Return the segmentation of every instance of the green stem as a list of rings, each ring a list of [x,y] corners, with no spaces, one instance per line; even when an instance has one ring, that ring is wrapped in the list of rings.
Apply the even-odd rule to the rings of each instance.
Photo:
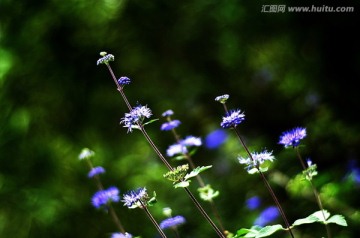
[[[326,220],[326,218],[324,210],[320,196],[320,195],[317,190],[311,178],[307,180],[310,182],[315,198],[318,205],[322,213],[324,220],[325,222]],[[304,171],[306,171],[307,167],[304,162],[300,154],[299,149],[298,147],[295,147],[295,150],[298,158],[301,164]],[[328,238],[331,238],[331,232],[329,227],[327,223],[324,223]]]

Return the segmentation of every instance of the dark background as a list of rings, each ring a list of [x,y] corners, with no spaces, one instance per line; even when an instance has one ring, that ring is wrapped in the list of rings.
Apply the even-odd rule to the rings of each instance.
[[[150,209],[157,221],[164,219],[161,208],[171,206],[174,215],[181,214],[189,221],[179,229],[183,237],[216,237],[214,233],[181,189],[172,189],[170,182],[164,180],[162,175],[166,170],[139,132],[128,133],[118,122],[127,110],[105,66],[96,66],[100,51],[106,51],[116,56],[111,65],[117,77],[125,75],[133,80],[124,90],[132,105],[138,102],[151,108],[155,118],[161,119],[145,128],[164,154],[168,146],[174,143],[171,133],[158,130],[164,121],[160,114],[169,108],[175,112],[174,118],[183,122],[177,131],[181,136],[192,135],[205,138],[207,134],[220,127],[223,108],[213,98],[226,93],[230,95],[228,107],[245,111],[246,119],[239,128],[251,150],[255,152],[265,148],[274,152],[276,159],[267,175],[291,222],[307,216],[318,209],[312,196],[305,192],[301,184],[295,189],[288,184],[302,170],[293,150],[285,150],[277,143],[281,133],[297,126],[306,127],[308,135],[302,144],[301,151],[303,158],[311,158],[318,166],[319,174],[314,181],[321,193],[325,208],[332,214],[344,214],[349,227],[330,225],[334,237],[354,237],[359,231],[359,166],[359,97],[358,88],[360,55],[357,18],[359,9],[355,1],[342,1],[324,3],[316,1],[206,1],[152,1],[136,0],[120,1],[112,0],[96,1],[70,0],[18,1],[0,0],[0,237],[106,237],[117,230],[108,215],[91,207],[90,199],[96,188],[93,182],[85,177],[88,171],[85,163],[77,159],[82,148],[87,147],[97,152],[92,164],[102,166],[108,171],[102,178],[105,187],[116,185],[122,192],[144,186],[158,195],[158,204]],[[226,228],[234,233],[241,228],[250,228],[259,211],[248,211],[244,201],[253,194],[262,197],[262,208],[274,205],[261,180],[255,175],[248,175],[236,159],[243,151],[234,134],[229,131],[228,141],[216,149],[199,148],[193,159],[197,165],[215,165],[202,176],[222,193],[216,201]],[[114,205],[127,230],[132,234],[144,237],[156,237],[156,230],[141,210],[130,210],[119,204]],[[295,6],[327,5],[332,6],[353,6],[356,12],[340,13],[261,13],[264,4]],[[322,225],[310,224],[296,228],[296,237],[319,237],[325,233]],[[272,236],[289,236],[280,232]],[[195,181],[190,188],[196,193]],[[173,166],[181,163],[169,160]],[[280,218],[272,224],[283,222]],[[202,203],[209,212],[209,205]]]

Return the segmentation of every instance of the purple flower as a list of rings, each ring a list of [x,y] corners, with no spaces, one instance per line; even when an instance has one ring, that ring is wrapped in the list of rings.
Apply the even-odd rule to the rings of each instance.
[[[120,77],[117,81],[118,83],[118,84],[122,86],[130,84],[131,80],[127,77],[125,76]]]
[[[125,113],[125,115],[120,122],[120,124],[124,124],[124,127],[128,127],[128,132],[132,132],[132,129],[137,127],[138,125],[138,123],[142,123],[142,121],[146,118],[150,118],[152,114],[151,110],[146,106],[143,106],[139,105],[135,107],[128,113]]]
[[[166,154],[167,152],[167,156],[171,157],[177,154],[186,154],[188,151],[186,147],[187,146],[185,146],[180,143],[178,144],[174,144],[169,146],[169,149],[168,147]]]
[[[170,158],[171,157],[177,154],[184,154],[188,153],[188,151],[187,147],[194,146],[201,146],[202,144],[201,139],[197,137],[191,136],[189,136],[182,140],[178,143],[171,145],[167,150],[167,154]]]
[[[175,227],[182,224],[186,222],[185,218],[182,216],[179,215],[174,217],[168,218],[162,221],[159,225],[161,229],[165,229]]]
[[[125,234],[123,233],[113,233],[111,236],[111,238],[132,238],[132,235],[126,232]]]
[[[97,65],[102,64],[108,64],[110,60],[111,61],[114,61],[114,56],[112,54],[108,54],[105,52],[101,52],[100,55],[103,56],[103,57],[98,60],[97,61]]]
[[[172,120],[172,121],[164,123],[161,126],[161,130],[164,131],[168,131],[173,129],[179,126],[182,123],[178,120]]]
[[[186,146],[201,146],[202,144],[201,139],[198,137],[190,136],[188,136],[180,142],[182,144]]]
[[[174,112],[170,109],[162,113],[163,118],[164,117],[168,117],[174,114]]]
[[[226,141],[228,136],[224,129],[217,129],[219,130],[215,130],[207,135],[205,139],[205,143],[206,147],[210,149],[214,149],[218,147]]]
[[[254,196],[246,200],[246,204],[249,210],[253,210],[259,207],[261,203],[261,201],[259,197],[258,196]]]
[[[283,144],[286,147],[291,147],[289,146],[295,147],[299,145],[300,144],[300,140],[306,137],[306,129],[304,128],[298,127],[291,130],[284,132],[280,137],[280,139],[279,144]]]
[[[227,128],[235,127],[241,123],[241,122],[245,120],[245,116],[244,113],[241,113],[241,110],[230,110],[223,119],[220,125],[224,128],[226,129]]]
[[[252,158],[248,157],[249,158],[239,157],[238,156],[239,163],[247,165],[247,169],[248,171],[254,168],[259,168],[259,166],[267,160],[272,162],[275,159],[271,152],[267,152],[265,149],[263,152],[259,153],[251,153]]]
[[[146,191],[146,188],[138,188],[137,190],[133,190],[126,193],[123,197],[123,199],[124,205],[128,207],[129,208],[133,208],[138,207],[137,204],[139,201],[146,202],[146,200],[148,197],[148,195]]]
[[[95,176],[96,175],[100,174],[105,173],[105,169],[103,167],[99,166],[97,167],[92,168],[88,174],[88,177],[91,178]]]
[[[279,212],[277,207],[275,206],[270,206],[262,211],[258,218],[255,220],[254,224],[262,227],[277,219],[279,216]]]
[[[92,198],[92,203],[95,208],[99,208],[109,203],[110,202],[117,202],[120,200],[119,191],[116,187],[109,187],[109,188],[105,190],[101,190],[95,193]]]

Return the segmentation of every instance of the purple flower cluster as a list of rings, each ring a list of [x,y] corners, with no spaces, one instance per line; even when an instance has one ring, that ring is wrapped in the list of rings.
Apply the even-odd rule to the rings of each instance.
[[[283,144],[286,147],[295,147],[299,145],[301,140],[306,137],[306,129],[304,128],[298,127],[291,130],[284,132],[280,137],[280,138],[279,144]]]
[[[151,110],[146,106],[143,106],[139,105],[135,107],[128,113],[125,113],[125,116],[121,119],[120,124],[124,124],[125,125],[123,126],[128,128],[128,132],[132,132],[133,127],[134,128],[146,118],[150,118],[152,114]]]
[[[180,141],[181,142],[169,146],[169,147],[167,150],[167,154],[170,158],[171,157],[177,154],[184,154],[188,153],[188,151],[187,147],[196,146],[198,146],[197,147],[202,145],[202,142],[200,138],[192,136],[189,136],[184,139]]]
[[[168,218],[162,221],[159,225],[161,229],[165,229],[175,227],[182,224],[186,222],[185,218],[182,216],[178,215],[178,216]]]
[[[95,208],[99,208],[109,203],[110,202],[118,202],[120,199],[119,190],[115,187],[109,187],[109,188],[105,190],[101,190],[95,193],[92,198],[92,203]]]
[[[279,216],[279,212],[277,207],[275,206],[270,206],[263,210],[259,216],[255,221],[254,224],[262,227],[277,219]]]
[[[105,169],[103,167],[99,166],[97,167],[92,168],[88,174],[88,177],[91,178],[95,176],[96,175],[100,174],[105,173]]]
[[[124,205],[128,207],[129,208],[134,208],[134,204],[135,205],[140,201],[138,200],[144,201],[148,196],[146,189],[147,188],[138,188],[137,190],[133,190],[126,193],[123,197],[123,199]]]
[[[179,126],[182,123],[178,120],[173,120],[162,124],[161,126],[161,130],[164,131],[168,131],[173,129]]]
[[[132,235],[126,232],[125,234],[123,233],[119,233],[120,232],[116,233],[113,233],[111,236],[111,238],[132,238]]]
[[[247,157],[249,158],[239,157],[238,159],[240,164],[244,164],[247,165],[247,169],[248,171],[254,168],[259,168],[259,166],[267,160],[272,162],[275,159],[271,152],[267,152],[266,150],[260,153],[251,153],[251,157],[253,158]]]
[[[126,77],[127,76],[123,76],[121,77],[117,80],[118,84],[122,86],[130,84],[131,81],[130,78]]]
[[[223,119],[220,125],[224,128],[230,128],[235,127],[241,123],[241,122],[245,120],[245,114],[241,112],[241,110],[237,109],[239,110],[232,110],[226,113],[226,115]]]
[[[105,52],[102,52],[101,55],[104,56],[97,61],[97,65],[102,64],[108,64],[110,60],[111,61],[114,61],[114,55],[110,54],[106,54]]]

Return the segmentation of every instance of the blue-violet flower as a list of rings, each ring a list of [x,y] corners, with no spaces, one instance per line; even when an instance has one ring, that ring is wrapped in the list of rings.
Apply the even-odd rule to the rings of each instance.
[[[105,173],[105,169],[103,167],[99,166],[92,168],[88,174],[88,177],[91,178],[95,176],[96,175],[100,174]]]
[[[227,128],[235,127],[241,123],[241,122],[245,120],[245,114],[240,111],[242,110],[230,110],[223,119],[220,125],[224,128],[226,129]]]
[[[123,233],[113,233],[111,236],[111,238],[132,238],[132,235],[126,232],[125,234]]]
[[[147,188],[138,188],[137,190],[133,190],[128,192],[124,195],[123,194],[123,199],[124,205],[130,208],[142,207],[141,203],[138,201],[140,201],[144,204],[142,205],[146,205],[146,199],[148,199],[148,195],[146,189]]]
[[[205,139],[205,144],[207,148],[212,149],[218,148],[218,147],[226,141],[228,136],[224,129],[217,129],[208,134]]]
[[[111,61],[114,61],[114,55],[110,54],[108,54],[105,52],[101,52],[100,55],[103,56],[103,57],[98,60],[97,61],[97,65],[102,64],[108,64],[110,60]]]
[[[110,202],[117,202],[120,200],[119,191],[116,187],[109,187],[109,188],[105,190],[101,190],[95,193],[92,198],[92,203],[95,208],[99,208],[109,203]]]
[[[161,229],[165,229],[175,227],[179,225],[184,224],[186,221],[184,217],[179,215],[174,217],[168,218],[162,221],[159,225]]]
[[[121,77],[117,80],[118,84],[122,86],[130,84],[131,81],[130,78],[126,77],[127,76],[123,76]]]
[[[170,109],[162,113],[163,118],[164,117],[168,117],[174,114],[174,112]]]
[[[161,126],[161,130],[164,131],[168,131],[173,129],[179,126],[182,123],[178,120],[172,120],[172,121],[164,123]]]
[[[152,113],[150,109],[146,106],[143,106],[139,105],[135,107],[128,113],[125,113],[125,115],[120,122],[120,124],[124,124],[125,125],[123,126],[128,128],[128,132],[132,132],[132,129],[137,127],[138,126],[137,124],[142,122],[145,118],[147,118],[151,117]]]
[[[291,130],[284,132],[280,137],[280,139],[279,144],[283,144],[286,147],[291,147],[289,146],[295,147],[299,145],[300,144],[300,140],[306,137],[306,129],[304,128],[298,127]]]
[[[275,159],[271,152],[267,152],[266,150],[260,153],[253,152],[255,153],[251,153],[252,158],[247,157],[249,158],[238,157],[239,163],[247,165],[247,169],[248,171],[254,168],[259,168],[261,164],[268,160],[272,162]]]
[[[258,218],[255,220],[254,224],[262,227],[273,221],[279,217],[279,212],[277,207],[275,206],[270,206],[262,211]]]

